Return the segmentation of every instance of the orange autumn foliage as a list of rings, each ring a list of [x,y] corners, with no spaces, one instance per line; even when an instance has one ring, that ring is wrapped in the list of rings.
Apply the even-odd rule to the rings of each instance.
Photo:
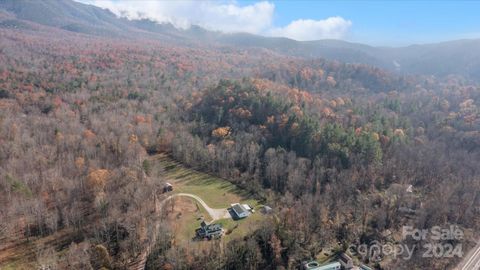
[[[395,135],[400,137],[404,137],[405,135],[403,130],[401,129],[395,129],[394,134]]]
[[[236,116],[243,119],[247,119],[251,117],[252,115],[252,113],[247,109],[242,108],[238,108],[236,109],[232,109],[231,108],[230,113],[232,113]]]
[[[137,125],[142,123],[146,123],[147,121],[145,117],[140,115],[136,115],[138,116],[135,116],[134,121]]]
[[[110,173],[108,170],[104,169],[99,169],[90,172],[87,177],[87,184],[89,188],[95,191],[102,191],[105,187],[109,177],[110,177]]]
[[[220,138],[228,136],[230,133],[230,127],[221,127],[212,131],[212,136],[217,137],[215,138]]]
[[[138,142],[138,138],[137,135],[133,134],[132,133],[129,137],[129,141],[130,143],[134,143]]]
[[[334,87],[335,87],[337,83],[335,79],[331,76],[328,76],[327,78],[327,82],[329,86]]]
[[[85,159],[82,157],[78,157],[77,159],[76,157],[74,164],[75,162],[75,167],[80,170],[81,169],[82,169],[85,163]]]
[[[83,133],[83,137],[86,139],[92,139],[96,137],[95,133],[92,131],[88,129],[86,129]]]

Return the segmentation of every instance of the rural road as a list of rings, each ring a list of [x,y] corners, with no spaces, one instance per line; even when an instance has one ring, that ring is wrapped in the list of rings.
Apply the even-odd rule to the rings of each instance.
[[[480,268],[480,242],[479,242],[476,247],[472,249],[472,250],[460,264],[456,269],[457,270],[479,270]]]
[[[219,209],[211,208],[206,204],[204,200],[200,198],[200,197],[193,194],[185,193],[178,193],[170,196],[166,198],[166,199],[162,201],[162,204],[171,199],[177,197],[189,197],[194,199],[199,202],[202,206],[208,213],[211,217],[212,221],[221,219],[230,218],[231,218],[231,216],[227,209]]]

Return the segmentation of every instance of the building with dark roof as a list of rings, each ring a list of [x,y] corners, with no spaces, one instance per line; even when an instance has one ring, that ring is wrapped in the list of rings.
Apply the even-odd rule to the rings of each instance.
[[[346,269],[350,269],[354,268],[353,259],[351,257],[344,253],[341,253],[339,257],[339,261],[345,270]]]
[[[208,224],[204,221],[202,221],[201,226],[201,227],[196,230],[196,236],[199,238],[206,238],[210,239],[215,238],[220,238],[223,233],[223,229],[221,224],[217,224],[213,223],[212,224]]]
[[[231,205],[231,209],[237,218],[239,218],[239,219],[248,217],[251,213],[246,207],[238,203]]]

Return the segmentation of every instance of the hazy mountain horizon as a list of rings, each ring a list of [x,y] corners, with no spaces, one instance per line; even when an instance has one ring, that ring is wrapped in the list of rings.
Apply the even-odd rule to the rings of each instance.
[[[175,43],[209,46],[213,45],[241,47],[246,48],[257,47],[271,50],[286,55],[309,58],[315,58],[319,57],[343,62],[368,64],[402,73],[425,74],[440,76],[451,74],[461,75],[471,79],[480,79],[480,50],[475,49],[480,47],[480,39],[473,39],[455,40],[446,42],[396,47],[374,46],[340,40],[329,39],[312,41],[297,41],[292,39],[280,37],[268,37],[246,33],[234,33],[228,34],[217,31],[210,31],[198,26],[193,26],[188,29],[179,29],[168,23],[157,23],[148,19],[138,20],[130,20],[118,17],[109,10],[69,0],[61,1],[50,0],[40,1],[27,1],[1,0],[0,7],[14,18],[2,19],[2,28],[20,21],[26,21],[73,32],[94,35],[127,38],[159,39]]]

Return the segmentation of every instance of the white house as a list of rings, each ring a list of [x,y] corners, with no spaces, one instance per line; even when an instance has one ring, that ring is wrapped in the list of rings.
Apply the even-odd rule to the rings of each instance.
[[[231,207],[232,210],[235,214],[237,218],[244,218],[248,217],[251,213],[250,212],[245,206],[238,203],[234,203],[236,204],[232,204]]]

